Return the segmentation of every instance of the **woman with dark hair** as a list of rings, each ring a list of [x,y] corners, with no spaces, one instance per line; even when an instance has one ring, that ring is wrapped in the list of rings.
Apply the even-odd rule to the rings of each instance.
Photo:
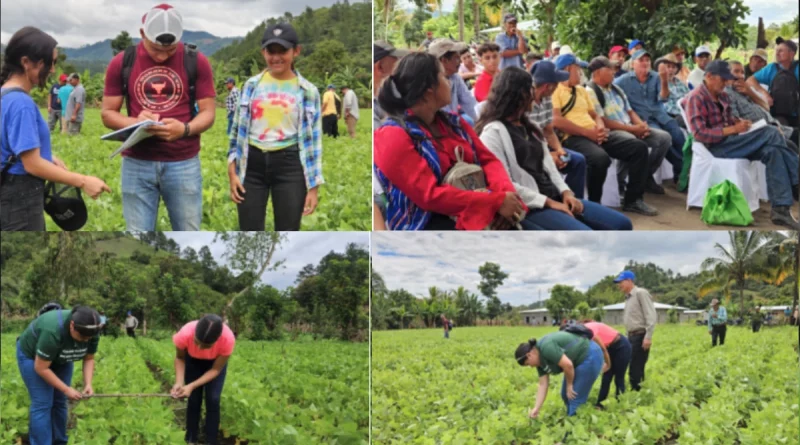
[[[67,431],[68,410],[67,405],[67,398],[76,401],[93,394],[94,356],[98,349],[100,326],[100,316],[94,309],[84,306],[77,306],[68,311],[54,305],[34,319],[17,340],[17,360],[19,369],[31,400],[29,426],[28,434],[31,445],[67,444],[68,440]],[[84,389],[81,393],[70,387],[73,373],[73,362],[82,360]]]
[[[600,389],[596,406],[602,407],[602,403],[607,397],[610,390],[611,383],[613,378],[615,385],[615,395],[618,396],[625,392],[625,376],[631,359],[632,347],[626,336],[621,334],[613,328],[603,323],[590,320],[584,320],[582,324],[589,329],[595,334],[595,339],[599,339],[601,343],[605,347],[610,359],[610,368],[603,373]]]
[[[610,368],[610,363],[602,345],[596,337],[591,341],[583,336],[566,331],[560,331],[546,335],[539,340],[533,339],[519,345],[515,352],[515,359],[519,365],[538,368],[539,382],[535,405],[528,417],[537,418],[547,395],[550,375],[564,374],[561,392],[561,396],[567,408],[567,416],[573,416],[579,406],[586,403],[593,384],[601,372],[604,372]]]
[[[321,104],[319,90],[295,69],[295,62],[301,51],[298,35],[290,24],[281,23],[267,27],[262,38],[262,53],[268,68],[246,81],[234,115],[228,157],[228,170],[231,198],[237,205],[240,231],[264,231],[268,200],[272,197],[275,231],[300,230],[302,217],[313,213],[318,203],[318,188],[323,182],[322,169]]]
[[[501,71],[494,81],[476,128],[483,142],[501,161],[523,201],[530,210],[521,224],[527,229],[542,228],[546,230],[632,230],[632,223],[625,215],[591,201],[577,199],[562,178],[551,156],[542,130],[530,121],[527,115],[534,99],[532,76],[521,68],[510,67]]]
[[[442,66],[435,56],[425,53],[413,53],[402,58],[391,75],[385,79],[378,94],[379,105],[388,116],[381,127],[374,132],[374,170],[387,199],[386,226],[391,230],[481,230],[490,225],[498,229],[510,228],[526,210],[516,193],[501,163],[482,143],[472,128],[456,115],[442,112],[441,108],[450,103],[450,87]],[[488,191],[464,190],[442,182],[448,173],[460,160],[465,163],[479,166],[485,178]]]
[[[0,93],[2,100],[0,111],[0,172],[0,231],[45,231],[44,196],[45,181],[67,184],[81,189],[95,200],[103,191],[110,192],[109,187],[100,179],[68,171],[64,163],[51,153],[50,131],[36,104],[29,95],[33,87],[44,88],[48,78],[54,71],[54,65],[57,57],[56,42],[51,36],[34,27],[25,27],[16,32],[8,42],[0,72]]]
[[[220,419],[220,399],[226,375],[228,361],[234,349],[235,337],[233,333],[218,315],[210,314],[197,321],[188,322],[172,338],[177,350],[175,364],[176,381],[171,391],[171,395],[176,398],[189,397],[186,420],[186,443],[197,444],[199,425],[204,391],[205,389],[206,417],[205,425],[206,443],[213,445],[217,444]]]

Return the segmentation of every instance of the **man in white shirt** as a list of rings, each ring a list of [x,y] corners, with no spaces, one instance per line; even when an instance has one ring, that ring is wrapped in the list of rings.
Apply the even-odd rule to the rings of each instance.
[[[342,86],[343,95],[343,104],[345,120],[348,132],[351,138],[355,138],[355,128],[359,115],[358,100],[353,90],[347,86]]]
[[[687,79],[689,88],[693,89],[703,85],[703,81],[705,74],[705,69],[711,59],[711,52],[708,46],[702,45],[695,50],[695,60],[696,66],[694,70],[692,70]]]

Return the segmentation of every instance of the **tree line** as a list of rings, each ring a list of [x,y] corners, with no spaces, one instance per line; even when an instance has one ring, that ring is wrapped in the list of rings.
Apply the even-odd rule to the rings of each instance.
[[[368,323],[368,252],[364,246],[349,244],[343,253],[331,251],[315,264],[308,264],[298,275],[294,285],[281,290],[260,281],[259,277],[267,270],[279,270],[283,264],[273,259],[285,241],[285,236],[274,232],[261,234],[242,232],[217,234],[215,239],[225,246],[224,264],[216,261],[208,245],[196,250],[188,246],[183,248],[160,232],[134,234],[121,232],[100,234],[63,232],[42,234],[6,233],[0,243],[0,303],[2,310],[4,332],[22,329],[44,303],[55,301],[66,307],[83,304],[102,310],[110,319],[109,326],[113,334],[129,310],[152,330],[172,330],[207,313],[221,314],[238,335],[257,340],[273,340],[309,334],[317,338],[331,338],[360,341],[365,340]]]

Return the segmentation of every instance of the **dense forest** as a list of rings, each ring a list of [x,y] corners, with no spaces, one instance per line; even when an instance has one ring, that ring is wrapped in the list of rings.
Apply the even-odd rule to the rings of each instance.
[[[705,259],[697,273],[682,275],[653,263],[641,263],[631,260],[625,267],[636,274],[638,286],[649,290],[656,302],[694,309],[706,309],[713,298],[722,299],[730,314],[737,315],[755,305],[782,305],[797,304],[797,233],[736,231],[729,233],[731,244],[727,247],[716,245],[719,256]],[[449,290],[431,286],[427,295],[414,295],[404,289],[388,289],[380,273],[373,270],[371,279],[372,329],[420,328],[438,326],[440,313],[462,326],[489,324],[517,325],[521,323],[520,310],[546,307],[550,312],[571,317],[592,317],[601,321],[603,316],[602,306],[623,302],[623,297],[613,281],[616,275],[608,275],[584,291],[560,283],[553,286],[548,299],[517,307],[500,301],[497,290],[508,276],[499,263],[485,263],[479,270],[482,279],[475,294],[464,286]]]
[[[365,247],[352,244],[343,252],[330,252],[314,264],[308,264],[299,272],[294,286],[280,290],[257,279],[265,270],[277,270],[282,264],[273,258],[285,241],[285,236],[277,233],[220,233],[216,239],[225,244],[224,264],[215,259],[207,245],[197,251],[190,247],[182,247],[161,232],[144,232],[133,234],[123,232],[105,233],[5,233],[0,244],[0,300],[4,332],[21,330],[41,306],[53,300],[68,308],[81,303],[103,311],[109,318],[110,333],[115,334],[129,309],[150,331],[172,330],[207,313],[223,315],[237,335],[252,339],[280,339],[308,334],[318,338],[334,338],[358,341],[365,340],[368,326],[368,253]]]

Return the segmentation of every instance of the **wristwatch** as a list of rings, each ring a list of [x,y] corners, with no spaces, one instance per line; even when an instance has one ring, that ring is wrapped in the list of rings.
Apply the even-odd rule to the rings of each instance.
[[[184,123],[185,127],[184,132],[182,137],[185,138],[189,136],[190,132],[190,128],[189,123]]]

